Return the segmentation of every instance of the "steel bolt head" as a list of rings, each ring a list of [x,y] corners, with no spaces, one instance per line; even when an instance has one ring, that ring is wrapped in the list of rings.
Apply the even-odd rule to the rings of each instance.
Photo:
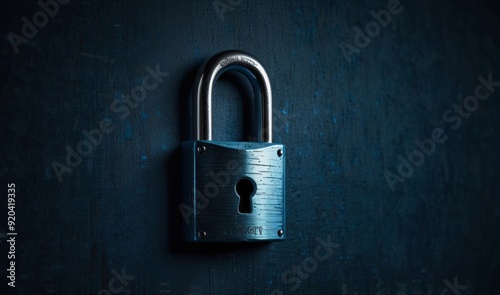
[[[204,146],[198,146],[197,148],[197,152],[201,154],[205,152],[206,151],[206,147]]]

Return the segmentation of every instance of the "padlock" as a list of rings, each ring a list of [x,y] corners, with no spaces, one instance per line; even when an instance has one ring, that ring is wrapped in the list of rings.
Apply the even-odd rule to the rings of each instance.
[[[226,51],[215,55],[206,61],[198,71],[193,91],[193,119],[195,140],[182,143],[182,154],[183,200],[179,206],[183,219],[183,241],[190,242],[260,242],[283,240],[286,236],[285,219],[285,150],[283,144],[272,143],[272,93],[268,76],[261,64],[254,56],[242,51]],[[220,75],[228,71],[236,71],[242,73],[251,82],[255,99],[258,142],[229,142],[212,140],[212,93],[214,85]]]

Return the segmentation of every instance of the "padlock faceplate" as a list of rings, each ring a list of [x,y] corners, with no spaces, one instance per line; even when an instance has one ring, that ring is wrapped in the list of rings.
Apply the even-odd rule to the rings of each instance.
[[[183,182],[183,203],[194,209],[188,220],[184,214],[184,240],[194,242],[227,242],[268,241],[283,240],[286,234],[285,223],[285,153],[283,144],[254,142],[191,141],[183,143],[183,178],[188,181]],[[239,213],[240,198],[236,191],[236,184],[243,179],[249,179],[254,185],[255,190],[251,202],[251,213]]]

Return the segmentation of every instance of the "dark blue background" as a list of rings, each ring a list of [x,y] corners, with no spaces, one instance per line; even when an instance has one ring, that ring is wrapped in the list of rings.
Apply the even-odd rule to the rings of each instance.
[[[401,1],[402,10],[363,49],[346,59],[340,46],[344,42],[353,45],[355,30],[374,20],[369,11],[387,9],[387,1],[225,1],[228,11],[218,14],[213,1],[149,1],[72,1],[59,7],[59,12],[15,53],[8,38],[10,32],[21,35],[23,15],[29,19],[40,9],[36,1],[19,1],[15,6],[1,0],[0,95],[0,175],[2,192],[0,232],[7,231],[7,183],[16,183],[16,294],[111,294],[110,281],[123,294],[272,294],[291,293],[308,294],[455,294],[448,285],[458,282],[461,294],[500,294],[500,221],[498,176],[500,171],[500,88],[482,102],[455,131],[442,117],[445,112],[474,93],[480,75],[500,82],[500,10],[496,1]],[[198,66],[213,53],[232,48],[245,50],[258,57],[270,75],[274,97],[275,142],[287,144],[287,241],[262,245],[238,245],[189,249],[176,243],[180,226],[180,172],[179,145],[190,134],[189,92]],[[223,140],[247,139],[252,122],[248,108],[249,86],[239,75],[225,75],[215,88],[215,138]],[[55,161],[64,164],[67,150],[86,138],[81,131],[96,129],[103,118],[110,118],[115,129],[60,182],[52,166]],[[434,128],[442,128],[447,137],[404,182],[395,184],[392,191],[383,173],[397,173],[398,155],[406,158],[416,147],[414,141],[431,138]],[[122,119],[123,112],[113,112],[112,105],[123,107],[122,99],[156,66],[169,75]],[[313,256],[320,238],[338,244],[333,253],[306,276],[289,273]],[[7,251],[4,234],[0,246],[1,268],[5,270]],[[122,287],[114,274],[123,270],[132,277]],[[6,271],[2,269],[0,290],[6,290]]]

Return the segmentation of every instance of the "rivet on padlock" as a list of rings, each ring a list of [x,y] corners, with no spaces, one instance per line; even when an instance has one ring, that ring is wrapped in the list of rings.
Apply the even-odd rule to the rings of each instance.
[[[213,56],[203,64],[197,74],[194,91],[194,112],[195,140],[182,143],[183,179],[183,201],[179,207],[183,216],[183,240],[190,242],[242,242],[283,240],[286,236],[285,221],[285,145],[272,143],[272,96],[270,83],[266,72],[256,58],[243,51],[226,51]],[[228,71],[236,71],[245,75],[251,82],[255,98],[255,106],[259,109],[256,113],[258,142],[229,142],[212,140],[212,98],[213,86],[221,74]]]

